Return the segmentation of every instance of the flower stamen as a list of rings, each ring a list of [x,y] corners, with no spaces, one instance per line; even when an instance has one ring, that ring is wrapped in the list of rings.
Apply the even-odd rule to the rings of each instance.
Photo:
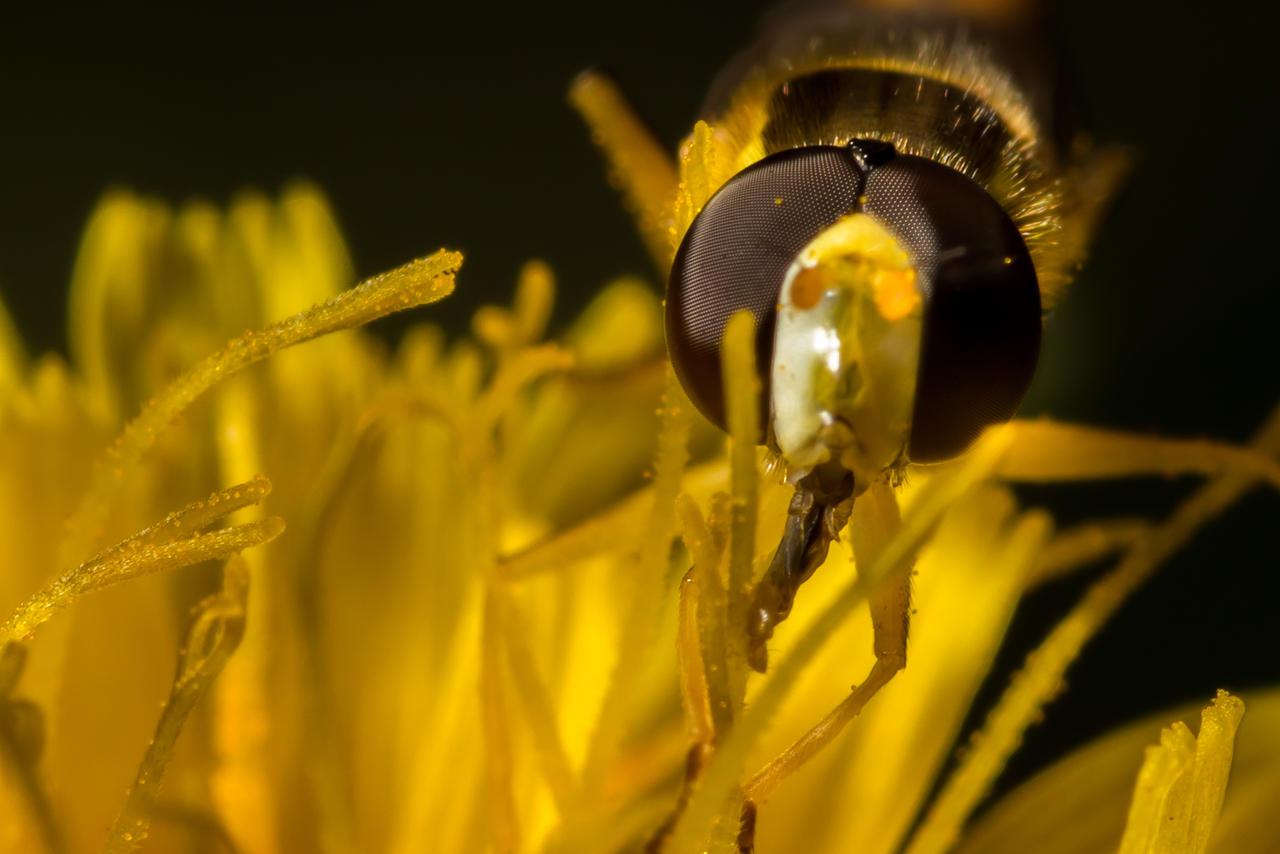
[[[180,568],[208,560],[223,558],[274,539],[284,530],[284,522],[276,516],[208,532],[202,531],[227,514],[260,501],[270,492],[270,482],[260,475],[252,481],[218,491],[205,500],[194,502],[64,574],[22,603],[0,628],[0,644],[29,638],[41,624],[85,595],[143,575]]]
[[[463,259],[459,253],[443,250],[372,278],[322,304],[271,325],[260,332],[247,332],[191,367],[145,406],[108,450],[94,472],[91,482],[69,526],[69,535],[61,546],[60,561],[65,566],[91,547],[127,475],[173,419],[210,388],[278,351],[335,331],[359,326],[388,314],[440,300],[453,291],[454,276]]]
[[[232,558],[224,568],[222,590],[199,603],[180,656],[178,672],[158,722],[155,734],[145,753],[121,811],[112,827],[104,850],[105,854],[127,854],[137,849],[148,835],[164,772],[187,717],[221,671],[238,645],[244,631],[250,571],[241,558]]]

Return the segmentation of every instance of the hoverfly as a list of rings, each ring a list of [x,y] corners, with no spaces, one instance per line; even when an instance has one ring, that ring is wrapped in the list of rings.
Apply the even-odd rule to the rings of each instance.
[[[719,349],[730,317],[745,310],[755,318],[755,353],[761,386],[759,443],[773,451],[794,491],[780,542],[753,592],[745,633],[748,662],[761,673],[768,667],[767,642],[790,611],[799,586],[824,562],[831,542],[848,530],[859,567],[898,526],[896,491],[909,467],[959,458],[986,427],[1013,419],[1035,373],[1043,319],[1081,262],[1090,232],[1126,165],[1120,151],[1092,151],[1069,119],[1036,14],[1020,2],[888,2],[884,0],[818,0],[789,4],[765,19],[757,42],[732,61],[711,87],[699,132],[684,145],[679,179],[659,146],[597,75],[580,78],[573,97],[611,160],[653,255],[667,276],[666,335],[672,367],[692,402],[714,424],[727,427]],[[1213,468],[1192,449],[1146,455],[1147,440],[1060,427],[1050,448],[1022,447],[995,474],[1011,479],[1066,480]],[[872,595],[875,665],[844,705],[854,714],[906,664],[910,603],[909,577],[904,572]],[[1139,453],[1093,453],[1113,440]],[[748,801],[742,846],[749,848],[752,807]],[[799,751],[786,773],[812,754]]]
[[[1073,130],[1058,114],[1049,54],[1011,4],[820,3],[789,5],[764,22],[760,41],[732,62],[713,85],[704,114],[712,126],[727,128],[737,160],[734,174],[705,202],[682,236],[670,270],[666,308],[668,348],[675,371],[693,402],[712,422],[725,427],[719,359],[720,338],[730,315],[746,308],[756,319],[757,364],[761,366],[763,442],[776,452],[795,491],[781,543],[754,594],[749,627],[749,663],[763,673],[767,664],[766,642],[789,612],[798,586],[820,565],[862,496],[888,507],[908,465],[946,461],[960,455],[986,426],[1011,419],[1031,383],[1039,350],[1042,312],[1070,277],[1102,197],[1075,173],[1116,171],[1106,163],[1082,160]],[[910,596],[904,579],[875,605],[878,667],[868,683],[882,684],[904,665]]]

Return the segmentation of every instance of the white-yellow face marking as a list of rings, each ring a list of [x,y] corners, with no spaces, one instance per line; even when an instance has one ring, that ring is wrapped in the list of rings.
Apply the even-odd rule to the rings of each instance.
[[[914,269],[907,254],[888,231],[865,213],[854,213],[841,219],[810,242],[797,256],[784,278],[779,301],[772,368],[772,425],[775,440],[788,466],[788,478],[794,482],[820,463],[836,458],[864,484],[899,458],[909,436],[919,354],[922,313]]]

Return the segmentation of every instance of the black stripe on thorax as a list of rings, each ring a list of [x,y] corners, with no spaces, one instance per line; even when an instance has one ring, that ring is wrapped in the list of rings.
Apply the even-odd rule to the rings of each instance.
[[[956,166],[982,186],[989,186],[1003,164],[1002,155],[1013,137],[993,108],[974,95],[951,84],[915,73],[869,68],[836,68],[809,73],[791,80],[777,88],[770,97],[763,141],[766,153],[808,145],[838,144],[863,137],[906,143],[910,152]]]

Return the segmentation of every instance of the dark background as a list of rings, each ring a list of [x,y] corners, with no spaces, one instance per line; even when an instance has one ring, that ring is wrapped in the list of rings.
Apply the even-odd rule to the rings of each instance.
[[[654,277],[564,92],[575,71],[597,64],[610,69],[670,146],[686,133],[714,71],[749,37],[763,2],[716,0],[689,9],[646,2],[627,9],[604,3],[509,11],[484,2],[417,8],[411,17],[347,8],[341,16],[140,11],[69,12],[10,22],[0,33],[0,290],[31,350],[64,349],[65,287],[82,224],[102,190],[118,182],[175,202],[196,195],[223,202],[245,184],[275,192],[291,177],[308,176],[329,193],[363,277],[445,245],[468,253],[457,295],[432,315],[457,329],[479,303],[506,300],[519,265],[529,257],[547,258],[561,277],[560,323],[608,278],[631,271]],[[1270,31],[1249,24],[1252,6],[1239,0],[1204,7],[1088,0],[1055,8],[1056,29],[1097,138],[1134,145],[1140,165],[1105,226],[1089,266],[1047,328],[1041,371],[1026,408],[1029,413],[1171,434],[1244,440],[1280,396],[1276,285],[1270,144],[1256,128],[1273,103]],[[1280,682],[1275,532],[1280,499],[1257,492],[1173,562],[1127,606],[1070,672],[1070,689],[1028,739],[1002,786],[1119,721],[1173,702]],[[1158,483],[1026,493],[1070,520],[1101,504],[1117,511],[1165,512],[1191,485]],[[1071,581],[1034,597],[1019,613],[1003,667],[1013,667],[1082,588]]]

